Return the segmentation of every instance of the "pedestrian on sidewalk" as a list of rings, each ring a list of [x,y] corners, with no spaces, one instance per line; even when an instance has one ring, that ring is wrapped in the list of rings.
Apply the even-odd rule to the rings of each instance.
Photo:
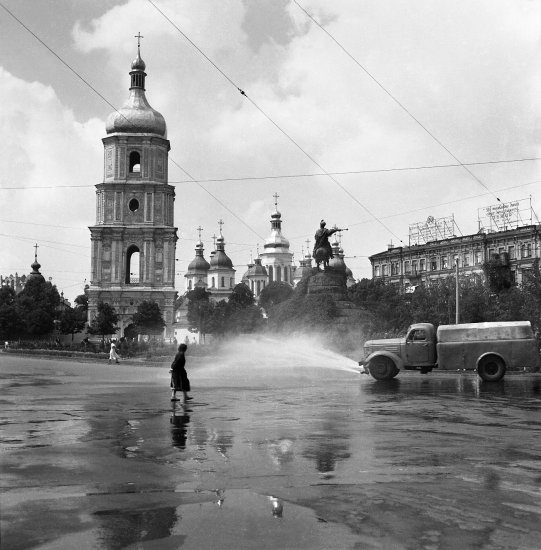
[[[119,357],[116,350],[116,344],[114,338],[112,341],[111,339],[111,344],[109,358],[108,364],[109,363],[110,365],[111,361],[115,361],[117,365],[118,363],[119,365]]]
[[[184,401],[186,401],[194,398],[188,396],[187,392],[191,391],[190,384],[185,367],[185,352],[187,349],[187,344],[180,344],[178,348],[178,352],[175,356],[170,368],[171,378],[171,386],[172,390],[171,401],[179,401],[176,397],[176,391],[183,391]]]

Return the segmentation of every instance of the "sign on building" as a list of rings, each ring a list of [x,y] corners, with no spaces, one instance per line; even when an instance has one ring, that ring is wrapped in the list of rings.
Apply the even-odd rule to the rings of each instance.
[[[532,224],[532,214],[531,199],[521,199],[515,201],[488,206],[478,209],[478,216],[479,230],[487,232],[501,231],[515,229],[518,227]]]

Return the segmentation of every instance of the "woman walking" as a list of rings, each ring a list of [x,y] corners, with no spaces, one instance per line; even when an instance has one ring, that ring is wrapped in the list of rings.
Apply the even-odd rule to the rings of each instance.
[[[185,352],[187,348],[186,344],[179,344],[178,351],[171,365],[170,374],[171,372],[171,386],[172,390],[171,401],[178,401],[176,394],[177,391],[182,391],[184,396],[184,401],[194,399],[186,394],[190,391],[190,384],[185,367]]]
[[[111,344],[109,358],[108,362],[110,365],[111,361],[115,361],[117,365],[118,363],[119,365],[119,357],[116,350],[116,344],[114,338],[111,342]]]

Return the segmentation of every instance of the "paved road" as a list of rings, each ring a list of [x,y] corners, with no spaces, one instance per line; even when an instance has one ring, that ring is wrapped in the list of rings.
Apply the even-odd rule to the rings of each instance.
[[[482,384],[471,374],[402,374],[391,382],[378,382],[344,368],[352,364],[334,357],[265,354],[260,357],[251,349],[216,360],[187,360],[194,398],[186,407],[170,403],[167,367],[111,366],[0,355],[2,442],[1,548],[6,550],[39,549],[298,549],[541,549],[541,376],[533,375],[508,376],[502,384]]]

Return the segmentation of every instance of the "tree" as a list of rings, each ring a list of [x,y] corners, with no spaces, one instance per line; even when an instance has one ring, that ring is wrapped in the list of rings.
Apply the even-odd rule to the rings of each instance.
[[[60,296],[55,286],[41,277],[33,277],[28,279],[23,290],[17,295],[16,300],[18,311],[26,326],[26,334],[33,336],[37,336],[49,333],[53,330],[58,306],[60,302]]]
[[[259,298],[259,303],[262,308],[267,309],[291,298],[294,289],[288,284],[283,282],[270,282],[261,292]]]
[[[80,294],[82,295],[78,295],[74,300],[75,305],[76,303],[76,307],[84,309],[85,313],[88,309],[88,298],[87,294]]]
[[[67,305],[63,310],[60,316],[60,320],[59,329],[62,334],[71,334],[73,343],[75,333],[81,333],[86,324],[86,311],[81,307],[72,308]]]
[[[159,306],[156,302],[148,301],[143,301],[138,305],[136,313],[131,317],[136,328],[139,333],[148,335],[161,333],[165,326],[165,322],[162,316]]]
[[[256,332],[261,326],[263,317],[260,308],[255,305],[255,299],[253,293],[245,283],[239,283],[234,287],[228,301],[225,309],[224,328],[223,332],[241,334]]]
[[[213,305],[210,301],[211,294],[201,287],[197,287],[186,294],[186,299],[188,300],[187,321],[188,321],[190,330],[194,330],[199,332],[201,338],[204,339],[205,334],[209,332],[208,327],[208,322],[212,315]]]
[[[15,305],[2,304],[0,307],[0,341],[12,340],[17,338],[24,333],[26,325],[19,314]]]
[[[499,254],[495,254],[492,258],[483,264],[483,270],[485,274],[489,288],[492,292],[497,294],[512,287],[512,283],[511,270],[509,264],[503,262]]]
[[[523,295],[523,302],[522,311],[524,318],[530,321],[538,337],[541,332],[541,275],[540,262],[537,257],[534,261],[532,269],[524,273],[524,277],[522,285]]]
[[[380,280],[362,279],[362,280],[348,288],[348,298],[356,305],[367,311],[373,317],[368,330],[370,334],[381,334],[389,332],[400,332],[406,329],[411,322],[412,314],[412,301],[414,295],[402,293],[397,286],[384,283]]]
[[[105,336],[114,334],[118,329],[117,322],[118,324],[118,316],[114,308],[108,303],[100,301],[97,306],[97,314],[88,327],[88,333],[102,336],[102,346],[104,346]]]

